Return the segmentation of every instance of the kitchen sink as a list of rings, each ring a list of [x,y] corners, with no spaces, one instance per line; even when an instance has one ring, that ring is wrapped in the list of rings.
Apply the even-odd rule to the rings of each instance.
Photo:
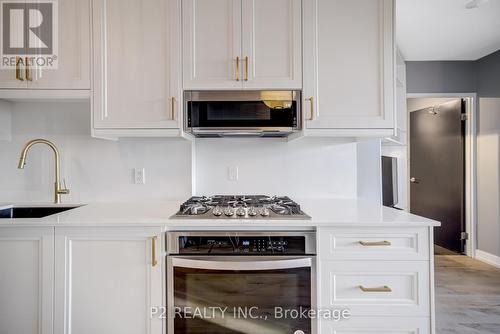
[[[51,206],[44,207],[40,206],[34,207],[17,207],[13,207],[0,210],[0,219],[3,218],[41,218],[49,216],[55,214],[73,209],[80,206],[69,206],[49,207]]]

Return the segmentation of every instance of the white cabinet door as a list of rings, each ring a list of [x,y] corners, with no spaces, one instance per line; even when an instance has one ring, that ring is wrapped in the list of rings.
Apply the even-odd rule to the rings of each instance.
[[[26,89],[28,84],[26,80],[24,80],[25,74],[24,69],[24,65],[21,64],[22,61],[18,58],[8,58],[13,60],[14,67],[10,66],[5,68],[0,68],[0,89]],[[17,62],[17,66],[15,65]]]
[[[251,89],[302,89],[302,11],[301,0],[243,0],[242,19],[242,51],[243,87]]]
[[[183,33],[183,79],[184,89],[242,89],[242,70],[243,62],[241,58],[241,6],[242,0],[182,0]]]
[[[42,69],[35,66],[30,67],[32,81],[28,81],[28,88],[33,89],[90,89],[90,23],[91,19],[90,14],[90,0],[60,0],[53,3],[57,8],[58,24],[56,32],[58,45],[56,55],[58,59],[58,64],[57,69]]]
[[[71,227],[69,228],[56,228],[55,334],[107,334],[111,333],[130,334],[164,334],[163,321],[157,317],[150,317],[151,306],[163,307],[164,303],[164,271],[163,242],[160,228],[85,228]]]
[[[394,85],[394,57],[395,51],[393,29],[394,14],[393,0],[312,0],[304,2],[304,92],[307,120],[306,127],[310,129],[394,129]]]
[[[2,64],[7,63],[5,66],[0,67],[0,89],[27,89],[27,82],[25,79],[24,64],[25,46],[22,45],[24,40],[24,29],[21,25],[15,24],[10,24],[9,30],[1,33],[9,34],[9,46],[21,51],[19,55],[2,54]],[[25,0],[14,0],[11,2],[16,2],[14,11],[10,13],[11,17],[16,21],[13,22],[19,22],[23,14],[23,10],[25,10]],[[4,25],[3,16],[0,24]],[[7,43],[2,36],[2,43]],[[0,6],[4,6],[3,2]],[[4,49],[2,45],[2,50]]]
[[[339,321],[329,320],[324,320],[320,321],[320,333],[323,334],[430,334],[430,318],[422,317],[360,317],[358,318],[351,318]]]
[[[320,283],[319,306],[329,309],[339,309],[348,308],[353,317],[368,316],[415,316],[430,317],[430,309],[429,291],[430,287],[429,276],[429,261],[320,261],[319,267],[320,277]]]
[[[17,334],[53,334],[53,293],[54,271],[54,229],[50,227],[0,227],[0,333]]]
[[[180,95],[178,82],[179,78],[176,70],[180,65],[179,47],[180,37],[180,0],[93,0],[93,56],[94,61],[93,124],[95,129],[159,129],[178,128]]]
[[[318,243],[320,251],[319,257],[323,260],[389,260],[412,261],[416,260],[429,261],[429,245],[428,228],[424,227],[392,227],[390,228],[350,228],[320,229],[318,235]]]

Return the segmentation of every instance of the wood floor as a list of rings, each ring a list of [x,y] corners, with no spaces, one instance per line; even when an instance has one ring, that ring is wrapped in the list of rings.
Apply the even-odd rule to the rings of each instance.
[[[436,270],[435,274],[436,288],[436,324],[437,334],[500,334],[500,270],[494,267],[461,255],[435,255],[435,262]]]

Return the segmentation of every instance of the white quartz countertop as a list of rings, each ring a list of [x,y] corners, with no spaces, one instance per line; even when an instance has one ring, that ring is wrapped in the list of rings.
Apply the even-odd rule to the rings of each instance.
[[[373,203],[355,199],[296,199],[303,211],[313,218],[309,220],[276,220],[214,219],[175,219],[171,218],[177,211],[182,201],[148,202],[120,203],[91,203],[63,212],[42,218],[36,218],[0,219],[0,226],[159,226],[163,226],[168,229],[195,229],[206,228],[217,229],[290,228],[313,229],[319,226],[440,226],[439,222],[418,216],[402,211],[381,206]],[[58,206],[58,205],[43,203],[0,203],[0,210],[11,207]],[[64,204],[59,206],[70,206],[83,204]]]

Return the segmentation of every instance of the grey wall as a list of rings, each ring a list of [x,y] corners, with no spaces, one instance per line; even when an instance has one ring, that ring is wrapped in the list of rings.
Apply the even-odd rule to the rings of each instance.
[[[480,59],[476,62],[477,82],[477,92],[480,97],[500,97],[500,49],[499,51]]]
[[[500,257],[500,50],[476,61],[442,61],[406,62],[407,84],[407,93],[421,94],[446,93],[477,93],[479,109],[478,116],[477,159],[477,187],[478,219],[477,248]]]
[[[407,93],[467,93],[476,92],[476,62],[472,61],[412,61],[406,62],[407,84]]]

